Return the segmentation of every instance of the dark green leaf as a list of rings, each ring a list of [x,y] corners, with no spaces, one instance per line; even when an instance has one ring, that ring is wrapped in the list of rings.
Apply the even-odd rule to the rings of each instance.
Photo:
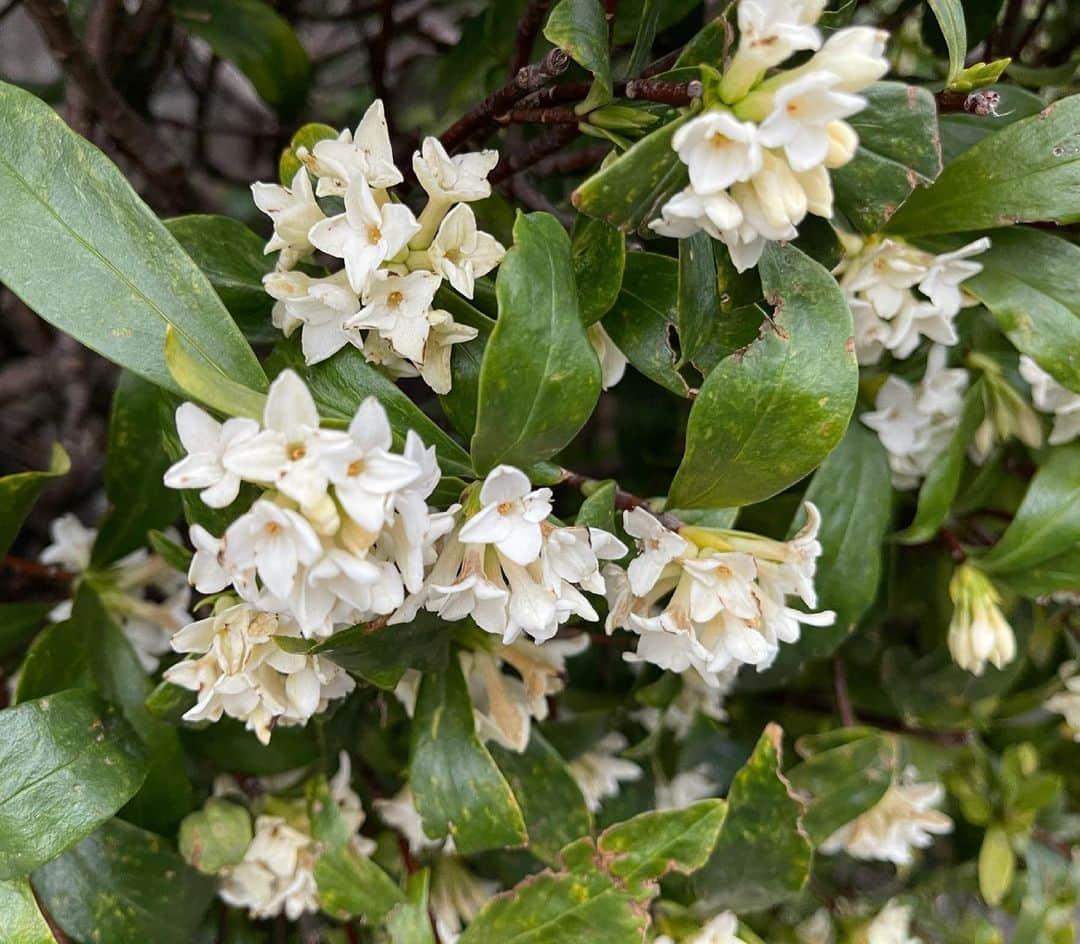
[[[671,488],[670,505],[680,507],[730,507],[764,500],[803,477],[824,459],[842,437],[853,408],[857,390],[858,370],[853,349],[851,315],[840,289],[828,272],[796,249],[769,244],[760,266],[765,293],[775,308],[774,319],[764,327],[762,336],[745,350],[722,360],[706,379],[690,412],[686,451]]]
[[[927,89],[891,82],[881,82],[873,85],[863,93],[869,102],[868,107],[848,121],[859,135],[859,146],[854,159],[846,165],[831,172],[837,207],[863,233],[875,233],[883,227],[917,188],[929,185],[941,171],[940,143],[934,97]]]
[[[716,846],[708,863],[694,876],[694,886],[708,908],[737,908],[742,912],[764,909],[796,896],[803,888],[809,876],[812,846],[801,824],[804,806],[780,771],[782,730],[771,722],[766,728],[747,764],[735,776],[727,798],[728,810]]]
[[[1060,591],[1075,591],[1080,585],[1080,548],[1053,557],[1032,567],[1000,575],[998,580],[1022,595],[1031,599],[1038,599]]]
[[[196,704],[197,694],[190,690],[181,688],[171,683],[162,681],[153,690],[147,697],[145,704],[151,716],[172,725],[179,724],[183,715]]]
[[[467,854],[484,849],[523,845],[528,839],[523,815],[510,787],[475,732],[472,703],[458,661],[452,658],[444,673],[424,675],[417,698],[411,737],[409,783],[427,835],[434,837],[452,835],[459,853]]]
[[[214,875],[224,868],[238,864],[242,860],[253,835],[251,815],[244,807],[220,797],[210,797],[201,809],[186,816],[179,827],[178,844],[180,853],[189,864],[205,874]]]
[[[32,634],[43,625],[48,614],[53,609],[54,603],[44,603],[29,602],[25,603],[0,603],[0,657],[8,655],[15,650]]]
[[[22,525],[40,494],[51,479],[65,475],[70,469],[70,460],[63,447],[57,442],[52,449],[49,469],[41,471],[31,471],[0,477],[0,555],[5,555],[13,543]]]
[[[608,26],[604,10],[599,0],[560,0],[551,11],[543,31],[544,37],[555,46],[567,52],[574,61],[593,74],[595,83],[579,110],[583,113],[612,99],[612,80],[609,54]]]
[[[148,532],[149,542],[154,552],[158,554],[170,567],[182,573],[187,573],[193,557],[192,552],[179,544],[160,531],[152,530]]]
[[[889,221],[889,231],[905,235],[969,231],[1007,226],[1020,222],[1047,220],[1065,224],[1080,220],[1080,149],[1072,140],[1080,114],[1080,96],[1074,95],[1053,103],[1037,115],[1016,122],[988,136],[950,163],[931,188],[915,192],[902,209]]]
[[[610,480],[601,484],[585,498],[576,517],[575,524],[599,528],[611,533],[615,532],[615,501],[617,488],[615,482]]]
[[[584,323],[588,325],[600,320],[612,307],[618,295],[622,282],[626,256],[624,233],[605,221],[584,216],[577,216],[572,233],[572,259],[580,309]]]
[[[524,467],[554,455],[568,443],[588,419],[600,393],[600,365],[586,335],[578,307],[568,235],[555,218],[542,212],[518,216],[514,228],[515,242],[500,266],[496,286],[500,314],[485,350],[480,376],[478,418],[471,449],[477,471],[483,473],[504,462]]]
[[[435,944],[428,907],[428,897],[430,874],[429,869],[422,869],[408,876],[406,887],[406,902],[396,905],[386,920],[386,927],[392,944]]]
[[[187,865],[165,839],[118,820],[113,820],[62,856],[33,873],[33,886],[53,919],[69,935],[81,941],[115,944],[189,944],[214,894],[215,882]]]
[[[967,50],[967,33],[963,7],[960,0],[928,0],[928,4],[933,11],[946,41],[949,57],[949,67],[946,84],[951,83],[964,67],[964,63]]]
[[[306,98],[311,69],[310,61],[292,26],[269,5],[261,0],[170,0],[177,19],[189,33],[205,41],[217,55],[237,66],[249,79],[260,97],[284,115],[292,116],[302,107]]]
[[[677,315],[681,362],[694,361],[697,354],[708,341],[714,329],[714,325],[721,317],[718,279],[712,239],[702,231],[688,238],[679,240],[678,285],[678,304]]]
[[[65,851],[109,818],[139,790],[147,771],[146,753],[134,733],[118,713],[90,691],[68,690],[0,712],[0,880],[22,876]]]
[[[29,884],[25,879],[16,881],[0,881],[0,916],[3,920],[0,926],[0,944],[55,944],[55,939],[45,919],[42,915]]]
[[[263,746],[253,732],[248,731],[238,722],[225,718],[203,729],[182,731],[182,741],[186,749],[218,768],[234,772],[265,776],[293,771],[313,763],[320,757],[320,747],[312,731],[298,727],[280,727],[274,730],[272,744]]]
[[[201,272],[105,155],[69,129],[50,106],[23,90],[0,83],[0,204],[5,208],[0,233],[6,248],[0,259],[0,279],[43,318],[91,348],[160,386],[182,394],[166,366],[163,349],[166,327],[172,325],[200,364],[220,378],[263,390],[266,381],[256,357]]]

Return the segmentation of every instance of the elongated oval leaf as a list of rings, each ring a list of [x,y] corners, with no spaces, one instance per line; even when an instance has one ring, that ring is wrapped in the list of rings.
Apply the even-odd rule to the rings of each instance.
[[[681,362],[692,362],[708,341],[721,314],[718,277],[712,239],[703,231],[679,241],[678,282],[678,332]]]
[[[55,944],[55,938],[41,913],[30,886],[26,879],[16,881],[0,881],[0,940],[0,944]]]
[[[518,216],[514,226],[514,244],[501,264],[496,282],[499,316],[485,349],[480,375],[477,425],[471,448],[477,472],[484,473],[504,461],[524,467],[551,457],[568,443],[589,418],[601,390],[599,361],[587,338],[578,307],[569,237],[555,218],[542,212]]]
[[[151,381],[177,393],[183,392],[166,367],[164,349],[166,327],[173,326],[195,358],[217,377],[263,390],[267,381],[254,354],[204,276],[114,166],[101,152],[69,129],[48,104],[20,89],[0,82],[0,236],[6,249],[0,256],[0,279],[45,319],[89,347]]]
[[[608,36],[608,26],[604,10],[599,0],[560,0],[552,10],[543,31],[544,37],[554,45],[566,51],[574,61],[593,74],[595,82],[586,100],[580,107],[580,112],[585,112],[612,99],[612,82]]]
[[[51,479],[66,475],[70,468],[70,459],[60,443],[53,444],[49,468],[41,471],[31,471],[0,477],[0,557],[8,552],[24,521],[43,490]]]
[[[0,880],[22,876],[63,852],[106,821],[136,793],[147,773],[146,753],[132,730],[117,712],[91,692],[71,689],[0,712]]]
[[[949,56],[949,67],[946,85],[950,84],[963,68],[967,49],[967,32],[963,5],[961,0],[928,0],[928,4],[934,13],[946,42]]]
[[[614,304],[621,287],[626,259],[625,234],[605,221],[579,215],[575,222],[572,235],[572,259],[582,318],[587,325],[601,319]]]
[[[1074,95],[1051,104],[1035,116],[1018,121],[981,140],[948,165],[931,188],[916,191],[898,213],[889,220],[889,232],[912,235],[997,228],[1028,221],[1052,221],[1064,224],[1080,220],[1080,149],[1074,136],[1080,117],[1080,96]]]
[[[775,307],[774,319],[763,327],[763,335],[746,349],[724,359],[710,372],[690,412],[686,451],[671,488],[669,504],[679,508],[730,507],[763,500],[802,478],[824,459],[843,435],[854,406],[858,379],[850,311],[834,279],[825,269],[793,247],[769,246],[760,266],[765,293]]]

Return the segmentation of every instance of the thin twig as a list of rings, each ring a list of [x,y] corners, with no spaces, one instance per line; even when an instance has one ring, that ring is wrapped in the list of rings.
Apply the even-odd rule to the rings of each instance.
[[[837,707],[843,726],[852,727],[856,725],[857,721],[851,702],[847,682],[846,667],[841,657],[837,656],[833,658],[833,673],[834,689]]]
[[[500,123],[555,124],[572,124],[576,125],[586,119],[576,113],[573,108],[563,107],[553,107],[551,108],[517,108],[497,117]]]
[[[538,34],[547,12],[552,4],[552,0],[529,0],[525,10],[522,15],[517,27],[514,48],[510,63],[509,74],[512,79],[516,76],[519,70],[528,64]]]

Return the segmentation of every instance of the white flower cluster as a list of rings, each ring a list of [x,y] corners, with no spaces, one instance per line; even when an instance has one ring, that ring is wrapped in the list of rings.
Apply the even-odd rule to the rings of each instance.
[[[598,614],[579,588],[601,595],[606,590],[598,561],[620,559],[628,550],[616,537],[600,529],[577,526],[559,527],[546,521],[552,511],[550,488],[533,489],[526,474],[511,466],[500,465],[487,475],[478,493],[478,509],[447,537],[424,584],[391,618],[390,623],[411,621],[421,606],[451,622],[470,615],[479,627],[511,643],[524,633],[540,644],[551,639],[572,614],[589,621],[598,621]]]
[[[253,919],[272,918],[282,914],[294,921],[304,914],[318,911],[320,906],[314,870],[322,851],[321,844],[313,839],[306,809],[302,803],[276,800],[273,813],[263,813],[255,818],[253,837],[240,863],[222,870],[219,894],[224,902],[235,907],[246,908]],[[348,755],[342,751],[338,773],[330,780],[330,796],[339,808],[352,851],[359,855],[368,856],[375,851],[375,843],[357,832],[366,820],[360,799],[350,786],[351,767]]]
[[[922,944],[922,939],[913,935],[911,930],[912,908],[892,899],[874,918],[866,928],[866,944]]]
[[[969,372],[963,368],[945,368],[947,348],[934,344],[928,354],[925,375],[920,383],[913,385],[893,375],[887,377],[877,394],[874,411],[864,413],[860,418],[865,425],[876,431],[887,452],[894,486],[899,489],[909,489],[917,486],[935,460],[947,446],[960,421],[965,393],[969,382]]]
[[[811,614],[787,606],[787,596],[796,594],[808,608],[817,606],[813,580],[821,547],[816,538],[821,518],[815,506],[806,502],[807,523],[788,543],[745,532],[684,527],[677,533],[666,528],[657,518],[638,507],[624,513],[624,527],[638,542],[639,553],[625,572],[613,565],[606,568],[609,609],[607,631],[621,626],[641,635],[635,654],[626,654],[628,661],[646,661],[680,674],[693,668],[709,686],[718,688],[730,683],[730,671],[745,663],[762,670],[772,664],[781,643],[797,641],[801,625],[830,626],[836,617],[830,610]]]
[[[1046,414],[1052,414],[1055,418],[1053,428],[1048,440],[1049,445],[1059,445],[1071,442],[1080,436],[1080,395],[1062,385],[1027,355],[1021,355],[1019,361],[1019,371],[1024,380],[1031,386],[1032,398],[1037,409]]]
[[[642,777],[642,769],[635,763],[618,755],[629,746],[625,735],[613,730],[569,762],[568,769],[580,789],[590,811],[597,812],[604,800],[614,797],[619,793],[621,783],[636,781]]]
[[[844,235],[845,256],[834,271],[847,298],[854,319],[856,354],[860,364],[877,364],[886,350],[899,359],[910,357],[924,337],[942,345],[955,345],[959,339],[953,322],[961,308],[975,303],[964,294],[961,287],[964,281],[981,271],[982,265],[970,258],[989,249],[990,239],[983,237],[950,253],[933,255],[895,238],[874,238],[865,240],[853,235]]]
[[[916,783],[917,772],[909,767],[890,786],[881,800],[870,809],[840,828],[821,844],[820,851],[826,854],[845,852],[854,858],[892,862],[897,865],[909,865],[915,848],[925,848],[932,844],[933,836],[951,833],[954,824],[949,816],[937,809],[946,796],[943,784],[936,782]]]
[[[669,730],[680,740],[686,737],[699,714],[715,721],[727,721],[727,714],[724,708],[724,700],[735,684],[740,664],[733,662],[727,669],[714,673],[708,683],[696,672],[683,674],[680,678],[681,686],[678,693],[664,709],[648,706],[633,711],[632,717],[650,732],[665,729]]]
[[[117,620],[125,636],[132,646],[143,669],[151,674],[157,669],[161,656],[169,651],[171,634],[190,621],[190,589],[182,574],[170,567],[160,556],[145,549],[138,549],[102,569],[95,570],[94,582],[102,602],[112,617]],[[40,553],[39,560],[44,564],[61,567],[77,578],[90,569],[91,554],[98,530],[86,527],[75,515],[69,513],[53,521],[50,526],[51,543]],[[67,600],[53,608],[48,617],[54,622],[69,619],[72,611],[72,600]]]
[[[701,928],[687,937],[679,938],[679,944],[746,944],[743,938],[738,936],[738,920],[736,915],[728,910],[716,915]],[[657,937],[654,944],[676,944],[673,938],[665,934]]]
[[[738,6],[739,46],[720,83],[721,104],[687,121],[674,135],[672,144],[689,173],[689,186],[667,202],[650,228],[663,235],[684,238],[702,229],[726,245],[739,272],[756,265],[767,241],[794,239],[807,213],[831,219],[834,201],[829,171],[852,160],[858,143],[856,132],[843,120],[865,108],[866,100],[856,93],[883,76],[889,68],[883,54],[887,33],[861,26],[839,30],[824,42],[815,24],[825,5],[824,0],[740,0]],[[802,50],[817,50],[805,64],[764,79],[767,72]]]
[[[1080,743],[1080,673],[1076,662],[1070,661],[1062,665],[1059,673],[1065,688],[1051,697],[1043,704],[1046,710],[1060,714],[1064,717],[1066,724],[1072,733],[1073,740]]]
[[[947,638],[948,646],[953,659],[959,666],[977,676],[983,673],[988,662],[998,668],[1010,663],[1016,655],[1016,640],[1012,629],[1000,609],[1000,596],[990,579],[969,562],[957,568],[950,582],[949,591],[954,607]]]
[[[277,270],[263,279],[267,292],[277,300],[273,314],[274,324],[288,335],[300,328],[303,352],[308,364],[327,359],[349,342],[397,376],[420,376],[438,394],[449,390],[451,345],[475,338],[477,329],[455,322],[449,312],[434,307],[435,294],[443,279],[468,299],[473,296],[475,281],[498,265],[506,250],[493,236],[479,229],[469,202],[490,197],[488,175],[499,159],[495,150],[449,156],[437,139],[428,137],[413,157],[413,170],[429,199],[419,218],[387,191],[404,180],[394,162],[382,101],[373,102],[354,133],[346,129],[336,138],[323,140],[297,153],[303,163],[288,187],[258,182],[252,186],[255,203],[275,224],[266,252],[280,251]],[[313,277],[292,268],[316,250],[343,261],[345,269],[327,277]],[[317,198],[343,198],[344,212],[327,218]],[[309,174],[318,179],[314,191]]]
[[[392,433],[384,410],[373,397],[362,402],[347,430],[322,430],[313,397],[298,376],[286,370],[271,385],[262,422],[233,418],[222,425],[191,403],[177,410],[177,426],[188,455],[166,472],[165,483],[176,488],[201,488],[203,500],[215,508],[232,502],[243,480],[267,490],[217,538],[196,524],[189,531],[195,550],[188,579],[201,593],[214,594],[229,588],[244,601],[188,628],[174,639],[174,649],[205,654],[200,660],[173,668],[171,678],[200,692],[199,716],[215,717],[223,712],[243,720],[265,740],[274,721],[302,724],[330,698],[338,697],[352,688],[351,680],[326,660],[270,651],[273,635],[323,638],[340,628],[394,613],[409,591],[419,590],[436,540],[452,526],[455,507],[444,513],[433,513],[426,502],[441,475],[433,452],[410,430],[401,455],[392,451]]]

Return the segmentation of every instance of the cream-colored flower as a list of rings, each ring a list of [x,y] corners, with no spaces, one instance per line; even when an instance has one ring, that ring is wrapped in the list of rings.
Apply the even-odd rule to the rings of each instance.
[[[1015,634],[1000,609],[1000,596],[991,581],[971,563],[964,563],[957,568],[950,583],[949,590],[954,606],[953,614],[948,631],[948,646],[954,660],[960,667],[976,675],[982,674],[988,662],[1000,669],[1016,656]]]

